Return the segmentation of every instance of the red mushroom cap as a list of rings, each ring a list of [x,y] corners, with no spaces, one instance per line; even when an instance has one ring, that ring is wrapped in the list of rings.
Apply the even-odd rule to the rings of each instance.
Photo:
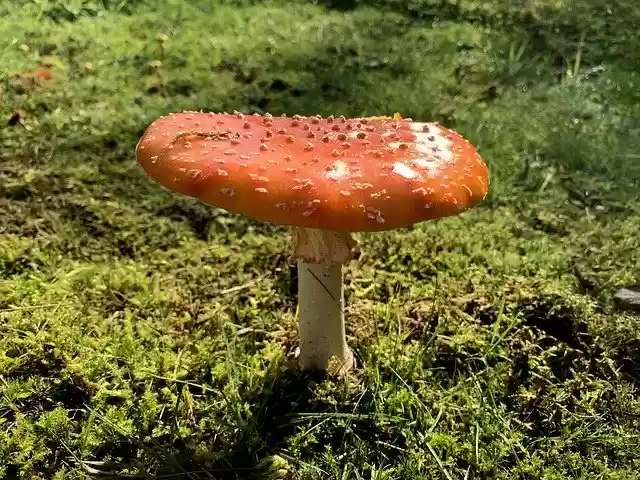
[[[161,117],[150,125],[137,146],[136,156],[143,169],[166,188],[227,210],[277,224],[342,231],[377,231],[399,228],[430,219],[457,214],[468,209],[484,198],[488,191],[489,173],[486,165],[473,146],[458,134],[435,123],[417,123],[410,120],[385,117],[344,119],[346,118],[228,114],[185,112]]]

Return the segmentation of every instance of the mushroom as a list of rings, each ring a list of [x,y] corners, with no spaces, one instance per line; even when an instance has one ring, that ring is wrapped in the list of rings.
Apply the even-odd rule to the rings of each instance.
[[[489,174],[487,167],[473,146],[457,133],[435,123],[419,123],[398,116],[360,118],[253,115],[218,113],[182,112],[160,117],[149,126],[136,147],[137,160],[146,173],[166,188],[228,211],[292,228],[293,256],[298,261],[299,311],[299,364],[303,370],[327,370],[333,357],[338,360],[338,372],[346,372],[354,366],[353,354],[346,342],[342,266],[353,257],[356,244],[351,232],[368,232],[397,229],[427,220],[461,213],[482,200],[488,192]]]

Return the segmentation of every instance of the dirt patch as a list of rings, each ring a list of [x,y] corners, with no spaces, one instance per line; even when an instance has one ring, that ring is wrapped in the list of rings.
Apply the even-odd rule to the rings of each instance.
[[[430,301],[424,301],[417,304],[409,313],[405,318],[405,320],[409,333],[406,340],[409,341],[420,341],[431,334],[434,333],[439,321],[439,316],[437,308],[434,302]]]
[[[568,305],[560,295],[544,296],[539,298],[526,300],[520,303],[517,309],[523,314],[527,325],[536,329],[547,337],[546,342],[543,338],[543,346],[549,346],[557,341],[565,343],[573,348],[579,349],[588,346],[593,342],[589,334],[586,322],[578,317],[577,313],[572,306]]]
[[[485,325],[492,325],[498,320],[499,312],[496,308],[485,300],[481,299],[470,299],[463,304],[462,309],[465,313],[481,323]]]

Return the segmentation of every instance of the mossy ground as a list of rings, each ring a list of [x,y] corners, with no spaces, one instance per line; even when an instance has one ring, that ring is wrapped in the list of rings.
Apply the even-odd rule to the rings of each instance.
[[[618,287],[640,281],[640,4],[635,0],[549,0],[511,1],[369,0],[315,3],[302,1],[2,0],[0,9],[0,478],[140,478],[495,479],[632,479],[640,472],[640,318],[613,309],[612,296]],[[482,205],[461,216],[389,233],[361,235],[363,257],[346,270],[349,340],[362,366],[345,379],[307,377],[285,367],[296,340],[296,273],[288,261],[288,238],[285,230],[213,209],[163,191],[136,167],[133,148],[144,129],[156,116],[181,109],[310,114],[376,115],[397,112],[421,120],[439,120],[477,143],[492,172],[492,193]]]

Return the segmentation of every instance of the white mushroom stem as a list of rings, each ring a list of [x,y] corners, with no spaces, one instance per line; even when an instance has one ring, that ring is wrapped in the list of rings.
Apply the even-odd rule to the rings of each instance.
[[[305,370],[327,370],[332,357],[336,358],[341,364],[341,370],[351,369],[352,355],[346,341],[344,315],[343,282],[342,265],[338,264],[328,265],[308,263],[302,260],[298,260],[298,283],[300,323],[299,328],[299,345],[300,351],[299,358],[300,366]]]
[[[344,296],[342,264],[352,257],[355,243],[350,234],[316,229],[297,228],[294,233],[295,251],[294,255],[298,260],[299,334],[299,362],[302,369],[326,371],[330,368],[332,358],[335,358],[338,372],[343,373],[351,369],[354,363],[353,355],[346,342],[344,310]]]

